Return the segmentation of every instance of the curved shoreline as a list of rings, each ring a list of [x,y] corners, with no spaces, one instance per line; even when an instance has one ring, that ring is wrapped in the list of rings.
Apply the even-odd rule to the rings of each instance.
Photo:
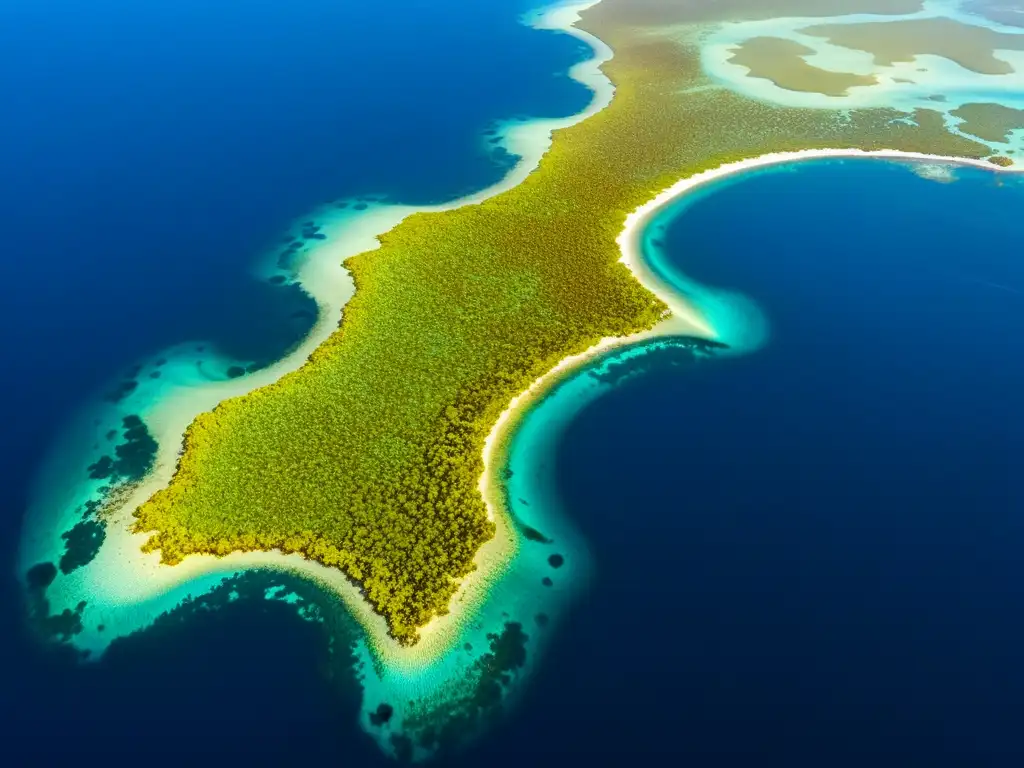
[[[158,554],[139,551],[146,535],[129,533],[132,509],[168,482],[175,469],[183,432],[195,417],[224,400],[262,387],[304,364],[310,353],[335,330],[336,320],[352,293],[351,275],[340,264],[349,256],[379,248],[378,238],[415,212],[438,212],[478,203],[516,186],[533,172],[551,145],[553,131],[579,123],[609,105],[615,88],[599,67],[612,57],[612,50],[596,36],[575,27],[580,13],[600,0],[584,0],[543,9],[522,18],[532,28],[563,31],[590,45],[595,56],[571,67],[569,75],[595,93],[586,110],[569,117],[510,124],[503,135],[507,148],[522,158],[503,180],[484,190],[442,205],[421,207],[385,205],[343,215],[325,223],[330,238],[306,257],[299,270],[300,282],[321,309],[315,328],[291,354],[269,367],[240,378],[179,389],[145,415],[159,448],[155,468],[114,513],[100,558],[111,561],[108,568],[84,568],[63,579],[78,597],[99,590],[109,604],[133,614],[128,623],[139,629],[192,591],[206,590],[224,578],[254,568],[278,568],[307,576],[338,595],[364,628],[372,648],[400,668],[422,667],[457,638],[460,615],[473,612],[487,597],[488,588],[514,556],[518,544],[505,515],[495,513],[506,495],[494,469],[500,462],[499,455],[523,413],[560,381],[600,354],[656,336],[683,334],[715,338],[716,332],[699,311],[653,273],[643,261],[639,243],[645,226],[656,213],[690,190],[717,179],[759,167],[822,157],[872,157],[967,165],[998,171],[1015,172],[981,160],[892,150],[825,149],[767,154],[686,176],[628,215],[618,240],[620,260],[640,283],[670,307],[670,312],[655,328],[638,334],[605,338],[584,352],[565,358],[511,401],[486,436],[483,455],[484,469],[477,485],[498,528],[496,535],[482,546],[474,560],[477,569],[462,579],[448,615],[435,618],[421,628],[421,641],[407,648],[392,641],[382,618],[372,610],[357,587],[335,569],[277,551],[235,553],[222,557],[195,554],[176,566],[160,567]],[[110,631],[105,635],[75,640],[82,647],[100,653],[119,632]],[[40,559],[22,554],[22,570]],[[101,578],[85,577],[98,569]]]
[[[140,548],[147,535],[129,533],[132,509],[169,481],[175,470],[184,430],[196,416],[224,400],[266,385],[303,365],[311,352],[336,331],[336,323],[352,291],[352,280],[341,264],[347,257],[380,248],[378,238],[413,213],[447,211],[475,204],[516,187],[530,175],[550,148],[553,131],[577,124],[609,105],[615,88],[599,67],[611,58],[612,50],[595,36],[574,27],[581,12],[599,1],[586,0],[557,6],[523,17],[532,28],[564,31],[589,45],[595,55],[569,69],[570,76],[594,92],[588,108],[570,117],[504,124],[501,133],[504,147],[521,159],[502,181],[480,192],[437,206],[378,205],[361,212],[349,211],[325,222],[329,240],[306,256],[298,269],[299,281],[321,308],[314,329],[296,350],[270,367],[238,379],[179,390],[145,414],[160,447],[155,470],[118,509],[108,528],[108,539],[94,563],[58,580],[59,608],[75,604],[68,596],[99,598],[89,609],[91,626],[73,643],[83,649],[102,651],[114,637],[147,626],[159,614],[176,606],[186,595],[210,589],[226,577],[255,568],[283,570],[306,577],[339,598],[365,631],[364,668],[378,661],[383,662],[364,678],[364,713],[378,703],[392,702],[392,690],[415,695],[466,671],[450,664],[453,649],[469,626],[494,619],[516,584],[511,573],[528,558],[517,558],[523,539],[516,533],[506,501],[510,491],[494,468],[502,466],[502,454],[523,416],[560,381],[577,373],[582,365],[608,350],[636,343],[648,337],[681,334],[716,337],[716,329],[685,296],[659,280],[643,261],[640,245],[643,231],[654,215],[684,193],[707,182],[748,169],[806,158],[843,155],[906,158],[990,167],[986,162],[924,154],[823,150],[765,155],[685,177],[628,215],[618,242],[621,260],[641,284],[671,307],[655,328],[642,333],[605,338],[586,351],[563,359],[511,400],[487,434],[483,449],[484,468],[477,484],[498,531],[472,558],[477,570],[462,578],[447,613],[420,628],[421,640],[412,647],[400,646],[390,638],[383,617],[373,611],[359,589],[337,569],[279,551],[239,552],[223,557],[191,555],[178,565],[160,567],[160,553],[142,554]],[[107,632],[99,635],[93,625],[104,609],[119,618],[105,622]],[[396,724],[404,713],[396,709]]]
[[[820,159],[878,159],[972,167],[1000,174],[1024,174],[1023,167],[1000,167],[985,160],[896,150],[864,150],[853,148],[836,148],[769,153],[707,169],[681,178],[626,216],[624,225],[616,241],[620,250],[619,261],[627,267],[636,279],[671,309],[664,320],[651,330],[626,336],[606,338],[582,353],[565,358],[510,402],[486,438],[483,460],[485,468],[479,487],[489,507],[507,504],[505,489],[495,468],[501,467],[506,457],[509,442],[532,406],[540,402],[561,382],[577,373],[588,363],[614,349],[632,345],[659,336],[686,334],[715,340],[718,334],[696,306],[690,304],[652,270],[643,257],[642,238],[646,228],[662,211],[688,194],[713,182],[749,171],[796,162]]]
[[[57,610],[86,597],[120,617],[101,616],[107,630],[101,635],[89,628],[74,640],[78,647],[100,654],[115,637],[145,627],[159,614],[176,606],[185,596],[210,589],[225,578],[255,568],[276,568],[306,576],[338,595],[365,630],[368,644],[397,667],[412,668],[428,663],[458,637],[458,616],[472,610],[486,598],[487,585],[515,553],[514,538],[506,521],[498,520],[499,530],[474,558],[477,569],[463,579],[452,601],[452,611],[421,628],[421,640],[413,647],[400,646],[389,637],[383,618],[374,612],[357,588],[340,571],[280,551],[238,552],[221,557],[194,554],[178,565],[161,567],[158,553],[145,554],[140,549],[149,534],[131,534],[132,511],[155,492],[166,486],[175,472],[185,430],[198,414],[214,409],[221,402],[267,385],[304,365],[312,352],[335,331],[344,307],[355,291],[351,275],[342,265],[347,258],[380,248],[379,238],[414,213],[440,212],[477,204],[518,186],[536,169],[551,146],[553,132],[577,124],[608,106],[615,89],[600,67],[613,56],[611,49],[594,35],[576,28],[580,13],[600,0],[572,0],[525,14],[520,20],[533,29],[563,32],[587,44],[593,56],[570,67],[568,75],[593,93],[585,110],[563,118],[546,118],[504,124],[501,128],[502,148],[520,159],[501,181],[480,191],[449,202],[431,206],[383,205],[326,216],[323,227],[329,238],[305,256],[297,272],[297,280],[318,305],[318,321],[303,341],[290,354],[268,367],[239,378],[177,388],[143,414],[158,448],[153,470],[108,514],[107,539],[93,563],[61,577],[51,588]],[[19,553],[19,569],[23,572],[37,561],[51,559],[62,543],[54,514],[67,515],[65,509],[49,510],[44,500],[29,511]]]

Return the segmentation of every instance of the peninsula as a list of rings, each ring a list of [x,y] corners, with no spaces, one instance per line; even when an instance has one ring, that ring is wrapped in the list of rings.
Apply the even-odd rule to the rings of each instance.
[[[1024,97],[1014,85],[1024,74],[1024,30],[960,9],[958,3],[911,0],[725,0],[604,0],[567,5],[532,20],[537,27],[570,31],[591,45],[597,58],[574,74],[596,92],[593,106],[584,116],[529,133],[510,126],[503,140],[511,152],[542,157],[499,193],[425,211],[381,207],[379,246],[362,248],[344,261],[356,289],[321,341],[295,369],[246,392],[247,375],[233,381],[241,393],[197,414],[174,446],[176,465],[155,468],[156,488],[105,514],[120,558],[159,553],[161,574],[204,559],[193,575],[214,573],[218,562],[310,572],[338,587],[370,635],[378,679],[367,683],[366,709],[395,731],[423,720],[415,707],[406,712],[393,694],[404,691],[403,662],[422,647],[427,626],[468,624],[527,542],[551,543],[551,530],[519,519],[511,507],[502,470],[505,447],[527,409],[573,368],[599,352],[649,333],[683,334],[725,343],[712,317],[646,279],[633,241],[650,211],[705,179],[766,162],[851,150],[1017,168],[1024,162]],[[491,669],[494,653],[449,665],[416,689],[425,702],[467,670]],[[564,549],[544,551],[537,561],[568,579],[578,557]],[[931,25],[965,31],[952,54],[921,31]],[[453,631],[415,657],[424,669],[452,648]],[[519,625],[501,623],[487,636],[496,649],[513,636],[526,643]],[[79,604],[57,575],[51,588],[70,609]],[[478,700],[460,688],[460,706],[443,710],[449,721]],[[73,586],[116,580],[88,579],[89,564],[75,572]],[[530,582],[542,592],[554,584],[550,569]],[[867,22],[887,27],[885,38],[864,36]],[[109,600],[111,611],[121,610],[130,599]],[[865,40],[884,40],[878,51]]]
[[[688,3],[661,2],[655,33],[639,34],[623,22],[638,11],[629,3],[610,1],[593,9],[587,23],[618,52],[606,69],[618,89],[612,105],[586,122],[561,132],[538,170],[517,187],[489,200],[439,213],[414,214],[381,238],[381,248],[347,260],[357,287],[338,328],[299,371],[200,415],[187,431],[183,456],[173,481],[136,511],[136,531],[153,532],[146,545],[171,565],[191,554],[260,549],[299,553],[347,573],[403,643],[415,642],[418,628],[446,607],[480,546],[494,534],[494,523],[477,489],[484,439],[510,400],[563,359],[578,354],[607,337],[624,337],[653,327],[666,305],[639,285],[619,262],[615,238],[627,214],[677,178],[728,162],[771,152],[842,146],[895,149],[979,158],[993,154],[983,143],[950,133],[936,112],[917,109],[908,123],[893,109],[864,110],[839,121],[833,111],[776,107],[741,97],[724,87],[701,90],[699,30],[678,30],[691,14]],[[792,2],[770,9],[775,17],[820,10],[820,3]],[[892,22],[894,41],[907,29],[906,48],[920,39],[912,24]],[[987,36],[966,38],[964,46],[984,44]],[[841,18],[827,32],[836,38]]]

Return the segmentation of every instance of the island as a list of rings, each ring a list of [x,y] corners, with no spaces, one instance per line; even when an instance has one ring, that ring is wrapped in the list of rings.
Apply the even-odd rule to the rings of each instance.
[[[117,557],[156,552],[162,565],[140,567],[139,577],[212,557],[188,577],[215,574],[219,562],[338,575],[371,610],[362,612],[347,592],[345,598],[364,624],[379,679],[367,685],[367,727],[395,752],[413,737],[425,751],[435,747],[438,719],[462,722],[481,707],[482,679],[503,691],[524,667],[523,650],[537,631],[552,632],[556,610],[545,607],[481,630],[488,641],[475,651],[454,642],[516,558],[539,552],[529,583],[550,601],[563,594],[586,558],[566,533],[553,533],[540,510],[525,519],[503,469],[509,441],[528,410],[579,365],[614,347],[657,333],[730,344],[712,318],[649,278],[636,257],[635,241],[650,210],[708,179],[759,163],[864,151],[1020,168],[1024,146],[1008,117],[1024,106],[1003,77],[1014,66],[999,51],[1023,49],[1024,33],[981,16],[915,2],[793,0],[705,2],[686,0],[587,0],[530,18],[535,27],[572,32],[593,47],[597,58],[574,75],[595,90],[594,106],[578,119],[534,129],[527,147],[513,130],[505,139],[510,148],[540,160],[499,192],[431,210],[377,213],[379,247],[363,247],[343,261],[355,288],[323,338],[294,368],[268,383],[239,369],[228,374],[241,393],[199,411],[173,447],[174,462],[157,463],[146,492],[103,512],[107,529],[118,528]],[[457,651],[468,655],[434,681],[441,705],[420,684],[417,703],[403,703],[409,673]],[[44,565],[32,565],[34,590],[57,590],[62,576]],[[54,607],[90,617],[74,597],[71,584]],[[76,530],[71,539],[106,547],[92,527]],[[942,81],[951,61],[976,80]],[[1006,94],[1005,103],[978,106],[981,91]],[[947,31],[959,44],[938,47],[932,28]],[[998,115],[999,130],[978,129],[988,115]],[[451,693],[452,681],[468,675],[474,682]],[[240,553],[266,553],[260,560],[231,560]],[[334,238],[329,227],[306,237]],[[861,14],[877,14],[869,29]]]
[[[494,198],[447,212],[415,214],[381,237],[381,248],[347,259],[357,287],[336,331],[297,372],[200,415],[186,432],[183,456],[172,482],[135,511],[135,530],[152,533],[145,547],[172,564],[191,554],[260,549],[296,552],[347,573],[402,643],[416,642],[418,628],[444,611],[481,545],[495,534],[494,523],[478,490],[485,438],[511,399],[565,358],[581,353],[607,337],[625,337],[654,327],[666,307],[622,266],[614,237],[628,213],[679,176],[765,152],[822,147],[893,148],[979,158],[989,154],[984,146],[952,135],[923,109],[913,125],[893,122],[893,112],[864,111],[842,125],[827,111],[770,109],[722,90],[682,97],[693,78],[696,49],[670,36],[635,36],[620,24],[630,11],[612,0],[593,9],[591,27],[618,52],[606,68],[618,91],[609,108],[561,134],[535,173],[518,186]],[[934,39],[920,21],[875,22],[892,32],[885,42],[902,53]],[[807,35],[839,37],[849,46],[863,46],[864,24],[808,28]],[[687,19],[686,3],[665,3],[659,28]],[[969,35],[961,48],[975,52],[988,39]],[[820,77],[830,95],[838,73],[821,71]],[[849,75],[849,84],[872,83],[875,77]],[[816,79],[810,67],[802,79]]]

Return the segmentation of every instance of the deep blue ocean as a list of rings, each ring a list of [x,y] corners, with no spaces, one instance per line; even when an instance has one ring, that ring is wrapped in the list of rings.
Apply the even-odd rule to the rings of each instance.
[[[1011,766],[1024,764],[1019,720],[1024,692],[1024,581],[1024,486],[1019,465],[1024,453],[1024,263],[1020,258],[1019,214],[1024,208],[1024,183],[979,170],[959,170],[954,184],[925,180],[905,166],[873,160],[819,161],[728,180],[673,217],[663,239],[672,267],[709,286],[740,291],[758,303],[772,328],[767,346],[749,355],[696,360],[671,352],[652,352],[638,374],[586,408],[567,431],[557,451],[560,499],[594,550],[595,578],[588,597],[557,636],[513,729],[554,751],[605,756],[614,764],[645,756],[655,763],[724,766]]]
[[[1021,568],[1024,496],[1015,465],[1024,451],[1023,272],[1016,229],[1024,185],[965,170],[953,185],[924,180],[900,166],[875,162],[832,162],[751,177],[701,200],[671,226],[665,245],[680,269],[707,284],[742,290],[763,308],[773,331],[767,346],[751,355],[686,362],[650,355],[644,372],[588,408],[565,435],[558,453],[563,503],[595,553],[595,584],[563,625],[516,711],[460,762],[493,766],[691,762],[696,765],[1016,765],[1023,756],[1017,734],[1024,681]],[[495,120],[576,113],[589,98],[564,72],[587,54],[574,39],[528,30],[515,21],[535,0],[363,3],[348,0],[120,2],[0,3],[0,180],[5,384],[0,555],[12,563],[31,478],[61,430],[94,396],[136,361],[184,340],[205,339],[234,357],[271,360],[303,332],[291,318],[302,297],[250,278],[255,259],[296,218],[330,200],[373,192],[404,203],[444,200],[493,183],[510,165],[484,134]],[[385,765],[376,748],[355,724],[356,693],[327,680],[325,632],[282,603],[246,599],[116,643],[101,662],[81,666],[28,640],[15,572],[3,567],[3,754],[13,765],[102,760],[107,764],[215,763]]]
[[[202,749],[198,763],[223,753],[272,762],[301,743],[309,761],[343,752],[355,764],[376,759],[376,750],[355,727],[351,702],[339,701],[315,662],[324,652],[308,627],[272,604],[232,607],[222,620],[198,621],[169,640],[143,639],[82,670],[44,658],[23,634],[24,614],[13,564],[32,479],[62,430],[136,363],[184,341],[206,341],[227,357],[266,362],[279,356],[309,328],[308,303],[299,292],[253,279],[258,260],[294,222],[329,201],[370,194],[405,203],[439,203],[498,182],[513,163],[487,134],[498,120],[575,114],[591,97],[566,71],[590,52],[572,37],[530,30],[517,21],[538,0],[396,0],[386,3],[345,0],[46,0],[0,1],[0,236],[0,319],[4,373],[2,467],[5,492],[0,523],[4,664],[0,698],[4,752],[20,764],[58,755],[152,756],[158,722],[182,753]],[[186,720],[198,741],[184,746],[173,732]]]

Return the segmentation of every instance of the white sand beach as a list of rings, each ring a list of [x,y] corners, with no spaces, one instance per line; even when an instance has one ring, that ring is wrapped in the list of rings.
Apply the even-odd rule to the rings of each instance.
[[[316,326],[299,346],[274,365],[241,377],[174,389],[143,415],[159,447],[153,471],[107,517],[107,538],[93,562],[57,579],[47,592],[53,612],[89,601],[89,622],[74,640],[75,646],[99,655],[112,640],[149,625],[158,615],[177,606],[186,596],[204,593],[229,576],[255,568],[278,568],[313,579],[338,595],[364,627],[375,654],[397,668],[411,669],[428,663],[457,640],[462,619],[486,598],[488,586],[513,556],[515,538],[503,516],[489,510],[498,527],[497,535],[478,552],[475,570],[462,581],[449,614],[434,619],[421,630],[421,641],[411,648],[399,646],[387,633],[385,622],[363,599],[358,589],[339,572],[295,555],[272,552],[235,553],[222,557],[192,555],[176,566],[160,565],[159,553],[145,554],[140,550],[148,535],[131,533],[132,510],[169,482],[175,470],[184,432],[195,417],[221,402],[269,384],[302,366],[311,354],[337,327],[344,307],[355,288],[342,263],[349,257],[379,248],[378,238],[413,213],[443,211],[482,202],[518,185],[534,171],[550,147],[553,132],[582,121],[610,104],[615,89],[599,67],[613,55],[605,43],[574,26],[581,12],[599,0],[563,3],[522,18],[533,29],[567,33],[586,43],[593,51],[592,58],[572,66],[569,75],[594,93],[586,109],[569,117],[531,120],[507,125],[501,134],[503,148],[520,158],[512,170],[499,182],[488,188],[441,205],[418,207],[377,203],[359,211],[326,209],[313,215],[327,239],[309,249],[298,269],[298,281],[320,308]],[[60,538],[69,511],[38,508],[29,513],[21,561],[25,568],[38,561],[58,561],[64,545]]]
[[[657,212],[694,189],[727,176],[766,166],[825,157],[871,157],[979,166],[997,172],[1014,172],[982,161],[894,151],[865,152],[854,149],[814,150],[763,155],[683,178],[628,215],[618,240],[622,263],[670,308],[663,321],[650,331],[630,336],[607,338],[581,353],[564,359],[510,402],[486,438],[479,488],[498,529],[495,537],[481,548],[474,561],[477,568],[462,580],[448,614],[433,619],[421,631],[421,641],[412,647],[399,646],[387,633],[386,624],[341,572],[294,555],[271,552],[235,553],[224,557],[190,556],[176,566],[160,565],[158,553],[145,554],[140,550],[148,535],[130,533],[133,509],[169,482],[176,468],[184,432],[195,417],[223,401],[262,387],[301,367],[313,351],[335,331],[354,286],[342,264],[348,257],[379,248],[378,238],[413,213],[443,211],[482,202],[518,185],[536,169],[551,146],[553,132],[578,123],[610,104],[615,88],[600,68],[613,54],[601,40],[575,27],[581,12],[600,0],[565,3],[524,19],[532,28],[568,33],[591,47],[594,57],[571,68],[570,76],[594,92],[588,108],[574,116],[506,124],[501,132],[503,148],[521,159],[505,178],[489,188],[448,203],[427,207],[375,204],[362,211],[325,211],[315,217],[328,238],[311,249],[299,268],[298,280],[320,308],[314,330],[295,350],[274,365],[246,376],[176,389],[143,415],[159,447],[153,471],[107,519],[107,537],[95,560],[69,574],[60,574],[46,593],[54,613],[88,600],[88,623],[72,643],[99,656],[114,638],[142,629],[190,595],[206,593],[226,577],[255,568],[279,569],[308,577],[340,597],[365,630],[367,646],[385,669],[374,682],[374,696],[368,695],[363,710],[371,709],[390,692],[381,690],[421,674],[425,685],[439,686],[464,676],[465,662],[439,664],[462,639],[468,623],[476,620],[517,553],[518,537],[504,511],[503,490],[497,471],[503,446],[521,417],[553,384],[614,347],[636,343],[652,336],[681,334],[717,338],[713,321],[664,283],[642,262],[641,235]],[[40,509],[30,512],[21,565],[60,560],[67,510]]]
[[[718,180],[755,169],[795,162],[826,158],[869,158],[921,162],[937,167],[970,166],[997,173],[1023,173],[1024,167],[1001,168],[983,160],[891,150],[868,151],[850,148],[771,153],[727,164],[682,178],[628,215],[617,241],[620,249],[620,261],[628,267],[637,280],[671,308],[664,320],[651,330],[629,336],[606,338],[582,353],[566,358],[512,401],[495,424],[486,441],[484,451],[485,469],[479,488],[493,510],[501,504],[502,488],[493,468],[499,464],[500,448],[524,413],[559,381],[596,358],[618,347],[635,344],[657,336],[686,335],[715,339],[717,335],[711,319],[704,317],[698,308],[689,303],[654,273],[644,260],[641,244],[644,230],[661,211],[692,191]]]

